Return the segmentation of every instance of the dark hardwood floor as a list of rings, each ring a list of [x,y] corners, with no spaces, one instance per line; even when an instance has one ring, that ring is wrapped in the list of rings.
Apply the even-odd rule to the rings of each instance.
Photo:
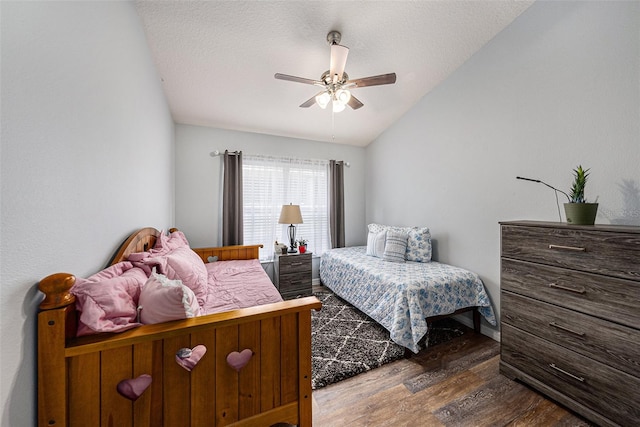
[[[518,382],[511,381],[499,373],[499,343],[468,329],[464,335],[448,342],[423,350],[418,354],[389,364],[313,392],[313,424],[318,427],[391,426],[548,426],[554,427],[575,426],[592,426],[588,422]]]

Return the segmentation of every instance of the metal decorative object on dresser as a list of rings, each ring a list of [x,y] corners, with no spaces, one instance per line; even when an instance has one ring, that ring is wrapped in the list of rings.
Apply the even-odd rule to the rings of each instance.
[[[546,222],[501,222],[501,353],[500,372],[509,377],[524,382],[599,425],[640,425],[640,227],[609,225],[581,226]]]
[[[289,299],[312,295],[312,252],[307,252],[303,254],[296,253],[292,254],[275,254],[274,266],[275,278],[275,283],[280,293],[284,299]]]

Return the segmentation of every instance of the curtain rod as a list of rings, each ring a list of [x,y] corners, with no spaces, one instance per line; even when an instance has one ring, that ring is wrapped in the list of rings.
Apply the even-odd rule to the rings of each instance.
[[[210,156],[212,157],[216,157],[225,154],[218,150],[214,150],[216,151],[210,152]],[[239,151],[233,151],[228,153],[231,155],[236,155],[240,153]],[[350,167],[350,163],[345,161],[344,162],[344,166],[349,167]]]
[[[219,151],[220,150],[216,150],[212,152],[210,152],[210,156],[213,157],[219,156],[225,154]],[[231,155],[235,155],[239,154],[239,151],[230,151],[229,154]]]

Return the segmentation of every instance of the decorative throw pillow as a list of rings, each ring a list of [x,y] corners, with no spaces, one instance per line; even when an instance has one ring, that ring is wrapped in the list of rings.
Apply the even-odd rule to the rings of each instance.
[[[382,231],[385,231],[390,228],[389,226],[373,223],[372,223],[368,225],[368,228],[369,232],[378,233]]]
[[[413,227],[408,233],[406,260],[408,261],[421,262],[425,263],[431,261],[432,255],[432,250],[431,237],[429,228],[423,227]]]
[[[145,259],[143,262],[152,267],[156,267],[159,273],[165,275],[172,280],[179,280],[194,292],[201,306],[204,305],[207,293],[208,274],[204,262],[193,250],[188,247],[180,247],[165,254]]]
[[[368,232],[367,244],[366,255],[382,258],[385,249],[386,237],[386,231],[374,232]]]
[[[386,232],[386,242],[383,256],[383,260],[392,262],[405,263],[405,255],[407,247],[407,240],[408,236],[407,233],[390,230]]]
[[[144,285],[141,290],[138,307],[140,315],[140,322],[144,324],[151,324],[174,320],[196,317],[200,315],[200,306],[193,291],[187,287],[179,280],[171,280],[162,274],[158,274],[154,271]]]

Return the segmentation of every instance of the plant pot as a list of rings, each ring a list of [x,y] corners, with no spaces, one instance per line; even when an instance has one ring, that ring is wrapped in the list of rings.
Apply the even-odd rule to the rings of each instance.
[[[301,245],[298,247],[299,253],[301,253],[302,254],[306,252],[306,245]]]
[[[594,225],[598,207],[598,203],[565,203],[564,205],[566,218],[566,222],[569,224],[580,225]]]

